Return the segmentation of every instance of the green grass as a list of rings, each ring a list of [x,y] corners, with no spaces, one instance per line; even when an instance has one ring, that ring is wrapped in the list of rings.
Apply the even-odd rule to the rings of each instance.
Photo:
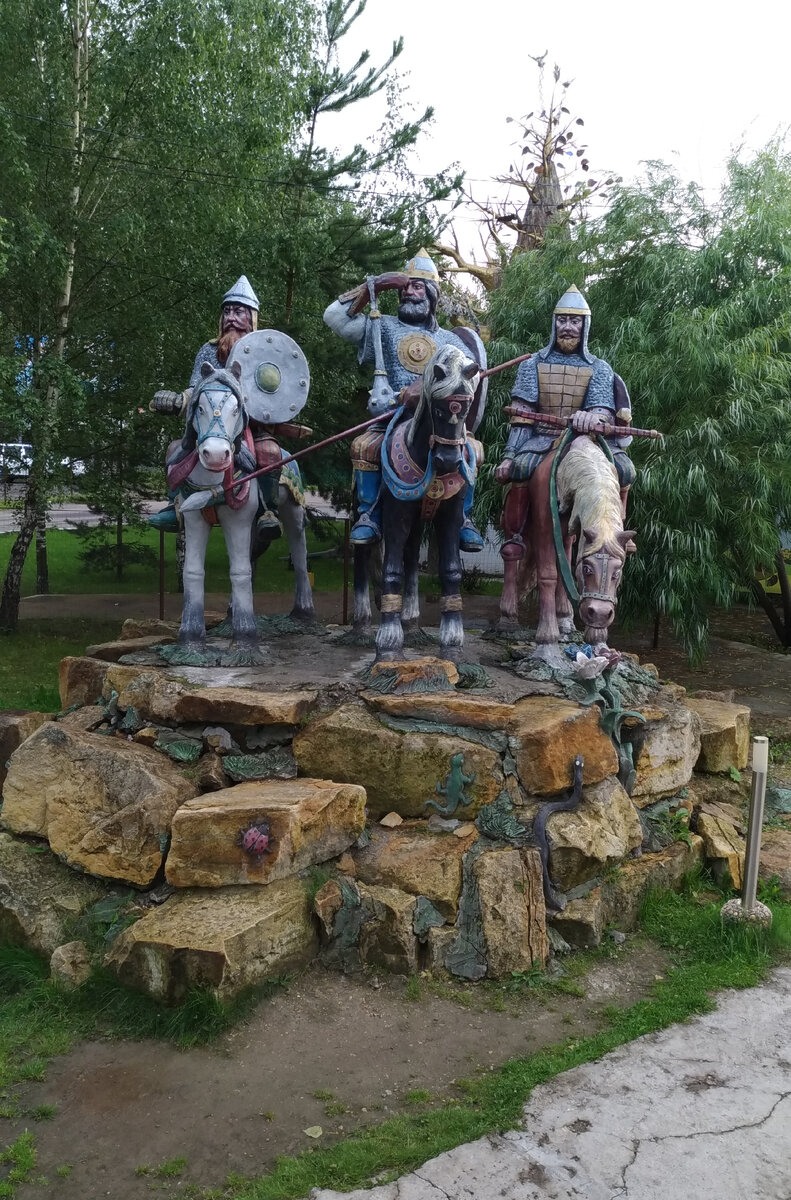
[[[375,1175],[382,1182],[412,1169],[433,1156],[492,1131],[513,1128],[520,1122],[523,1106],[533,1088],[561,1072],[596,1059],[628,1041],[713,1009],[712,991],[753,986],[761,980],[771,964],[783,960],[791,947],[791,905],[776,905],[774,923],[770,935],[722,927],[719,915],[721,900],[711,901],[693,889],[685,895],[662,893],[648,897],[643,914],[644,933],[669,952],[673,966],[653,988],[650,997],[623,1010],[607,1009],[605,1029],[589,1037],[573,1039],[506,1064],[498,1070],[462,1083],[460,1099],[435,1110],[400,1116],[364,1129],[334,1145],[278,1159],[273,1171],[260,1178],[234,1182],[225,1194],[229,1200],[291,1200],[308,1194],[313,1187],[347,1190],[366,1185]]]
[[[608,1008],[603,1014],[604,1026],[592,1036],[573,1038],[470,1080],[457,1080],[458,1098],[451,1097],[438,1110],[420,1109],[365,1128],[350,1137],[294,1157],[280,1156],[271,1172],[257,1179],[234,1178],[223,1192],[224,1200],[297,1200],[315,1187],[349,1189],[366,1184],[373,1176],[394,1177],[440,1153],[492,1131],[516,1127],[531,1089],[563,1071],[598,1058],[622,1044],[714,1008],[713,993],[724,988],[745,988],[759,983],[770,966],[786,960],[791,950],[791,904],[773,903],[774,921],[770,932],[723,926],[719,914],[722,900],[693,877],[684,894],[660,893],[649,896],[642,913],[642,934],[665,951],[670,966],[645,999],[624,1009]],[[167,1011],[141,996],[126,991],[111,977],[99,974],[78,990],[65,993],[47,979],[47,964],[24,950],[0,949],[0,1100],[21,1079],[42,1071],[47,1059],[68,1050],[78,1039],[92,1036],[164,1038],[185,1047],[212,1040],[251,1006],[250,996],[226,1009],[205,993],[194,993],[183,1008]],[[27,1133],[4,1152],[11,1171],[31,1173],[36,1163],[32,1138]],[[417,1109],[424,1093],[413,1092],[406,1102]],[[316,1098],[332,1104],[333,1093],[320,1091]],[[521,986],[537,986],[533,978],[516,981]],[[0,1185],[0,1196],[14,1196]],[[170,1164],[148,1169],[152,1175]]]
[[[16,635],[0,634],[0,710],[17,708],[48,712],[59,711],[60,705],[57,683],[59,660],[68,655],[82,655],[87,645],[117,638],[120,630],[119,619],[101,620],[82,618],[65,618],[61,620],[21,620]]]
[[[111,974],[99,972],[78,990],[66,991],[48,978],[48,964],[33,953],[18,948],[0,947],[0,1102],[12,1103],[7,1090],[22,1081],[43,1078],[48,1059],[68,1051],[75,1042],[86,1037],[157,1038],[187,1048],[213,1041],[251,1009],[264,996],[281,988],[281,980],[238,998],[233,1004],[224,1005],[208,992],[194,990],[178,1008],[163,1008],[147,997],[124,988]]]
[[[53,594],[94,594],[99,593],[156,594],[158,589],[159,534],[151,528],[140,535],[140,543],[150,549],[155,557],[151,564],[133,564],[126,568],[122,579],[118,580],[113,570],[86,569],[80,557],[81,539],[72,531],[48,530],[47,538],[50,590]],[[256,577],[256,592],[287,593],[293,590],[294,575],[288,568],[288,542],[284,536],[275,542],[259,561]],[[227,556],[222,532],[216,528],[211,531],[206,558],[206,591],[226,593],[229,589]],[[310,568],[314,573],[315,587],[320,590],[342,588],[343,567],[341,557],[328,556],[311,559]],[[167,592],[177,592],[176,537],[168,534],[165,539],[165,587]],[[35,555],[29,552],[22,575],[22,596],[35,595]],[[4,575],[15,533],[0,534],[0,579]],[[334,542],[321,540],[311,531],[307,536],[308,553],[330,549]]]
[[[15,1196],[18,1185],[29,1181],[36,1165],[37,1157],[33,1135],[29,1131],[25,1131],[12,1143],[0,1152],[0,1198],[11,1198]]]

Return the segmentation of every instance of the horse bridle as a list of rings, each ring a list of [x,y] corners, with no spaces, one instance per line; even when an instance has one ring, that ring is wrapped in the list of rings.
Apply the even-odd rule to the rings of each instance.
[[[578,568],[581,574],[581,567],[583,562],[592,560],[599,560],[601,564],[599,568],[599,580],[606,578],[606,565],[612,557],[617,559],[618,555],[608,554],[602,549],[592,554],[584,556],[579,560]],[[588,591],[584,590],[579,593],[579,601],[588,600],[601,600],[610,603],[613,608],[617,607],[617,596],[609,595],[600,591]]]
[[[433,414],[432,416],[432,432],[429,438],[429,448],[433,449],[434,445],[454,446],[459,447],[465,445],[467,441],[467,435],[466,424],[462,420],[462,432],[460,437],[456,438],[444,438],[438,435],[433,432]],[[453,401],[458,401],[462,402],[462,407],[466,403],[468,412],[474,397],[472,394],[468,396],[464,393],[455,393],[443,398],[441,402],[449,404]]]
[[[194,413],[198,447],[211,437],[217,437],[228,442],[232,447],[236,438],[229,435],[222,417],[222,410],[215,400],[210,400],[213,406],[213,415],[205,432],[201,434],[200,423],[200,414],[197,402],[203,395],[210,397],[213,392],[220,392],[219,388],[206,388],[201,390],[197,398]],[[223,387],[221,395],[235,395],[232,389],[228,387]],[[216,426],[218,432],[213,432]]]

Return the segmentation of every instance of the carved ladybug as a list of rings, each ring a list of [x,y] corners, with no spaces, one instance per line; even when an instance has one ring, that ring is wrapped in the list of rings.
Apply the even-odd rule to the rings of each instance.
[[[269,825],[264,822],[256,823],[252,821],[247,828],[240,831],[236,844],[240,846],[246,854],[260,862],[264,855],[271,852],[273,840]]]

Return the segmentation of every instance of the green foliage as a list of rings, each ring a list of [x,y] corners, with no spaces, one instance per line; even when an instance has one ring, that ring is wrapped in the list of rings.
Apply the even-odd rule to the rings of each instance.
[[[177,426],[146,411],[156,388],[187,386],[196,349],[215,333],[220,296],[242,271],[249,274],[261,300],[261,324],[285,329],[303,345],[314,375],[310,420],[320,435],[353,423],[357,413],[353,356],[321,323],[325,305],[367,273],[397,266],[440,225],[435,204],[459,188],[455,171],[418,179],[407,169],[406,156],[431,119],[431,110],[414,120],[405,106],[403,83],[393,69],[401,42],[381,66],[370,67],[368,51],[345,67],[343,38],[365,7],[365,0],[211,0],[197,7],[182,0],[122,0],[88,5],[86,0],[44,0],[32,15],[27,0],[9,0],[0,11],[0,169],[3,179],[0,297],[0,434],[3,440],[33,441],[35,469],[25,498],[22,531],[1,617],[14,627],[16,576],[32,532],[32,516],[70,476],[62,457],[87,463],[80,487],[91,506],[105,515],[111,541],[105,544],[119,576],[128,570],[127,525],[140,522],[141,506]],[[360,130],[365,131],[364,101],[384,87],[390,100],[384,124],[344,155],[324,148],[321,116],[361,104]],[[305,471],[312,482],[324,475],[340,495],[348,486],[347,450],[339,449]],[[91,62],[87,87],[79,59],[82,44]],[[75,57],[73,28],[85,33]]]
[[[18,1185],[29,1182],[36,1165],[37,1157],[33,1135],[29,1131],[25,1131],[12,1143],[0,1152],[0,1173],[5,1174],[5,1179],[0,1178],[0,1197],[13,1198],[16,1194]]]
[[[619,606],[628,619],[666,615],[692,657],[705,652],[708,606],[729,606],[740,587],[751,587],[757,570],[773,571],[779,547],[778,529],[791,525],[791,241],[791,157],[783,145],[773,144],[748,163],[733,158],[719,201],[709,207],[697,186],[684,186],[671,168],[654,162],[639,187],[619,187],[607,213],[562,235],[550,229],[539,253],[517,255],[505,269],[502,287],[492,296],[493,362],[545,345],[557,296],[573,282],[586,292],[593,314],[591,349],[614,365],[631,391],[635,424],[664,432],[665,444],[635,439],[630,450],[639,475],[630,497],[629,523],[637,529],[638,552],[625,571]],[[488,451],[481,492],[482,515],[497,516],[502,491],[491,479],[507,434],[499,414],[514,375],[495,376],[483,436]]]

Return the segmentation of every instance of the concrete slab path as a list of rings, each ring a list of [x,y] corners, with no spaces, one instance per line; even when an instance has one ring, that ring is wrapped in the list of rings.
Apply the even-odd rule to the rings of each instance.
[[[525,1108],[523,1129],[484,1138],[441,1155],[394,1183],[347,1193],[313,1189],[312,1200],[573,1200],[791,1200],[791,969],[780,969],[761,987],[721,995],[715,1012],[630,1043],[597,1061],[567,1072],[534,1090]]]

